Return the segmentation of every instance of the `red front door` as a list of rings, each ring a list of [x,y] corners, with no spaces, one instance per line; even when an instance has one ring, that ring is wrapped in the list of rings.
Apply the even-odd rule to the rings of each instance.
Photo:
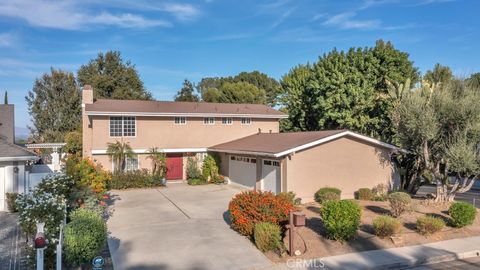
[[[168,180],[179,180],[183,179],[183,159],[182,155],[168,155],[166,161],[166,165],[167,169],[166,178]]]

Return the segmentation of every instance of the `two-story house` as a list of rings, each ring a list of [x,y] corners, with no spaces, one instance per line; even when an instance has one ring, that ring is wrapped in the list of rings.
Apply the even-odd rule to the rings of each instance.
[[[227,142],[261,132],[279,133],[279,120],[287,116],[283,113],[261,104],[231,104],[196,102],[184,102],[94,99],[92,86],[85,85],[82,95],[83,143],[83,156],[96,160],[109,170],[113,170],[113,164],[107,153],[107,143],[113,143],[117,141],[129,143],[135,154],[135,158],[127,158],[126,165],[127,170],[146,168],[151,169],[151,160],[147,159],[149,148],[156,147],[167,154],[167,180],[185,179],[186,160],[187,156],[196,156],[201,161],[204,157],[208,147]]]

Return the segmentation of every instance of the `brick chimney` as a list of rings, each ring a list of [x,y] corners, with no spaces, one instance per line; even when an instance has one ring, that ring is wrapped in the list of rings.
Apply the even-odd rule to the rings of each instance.
[[[93,89],[91,85],[84,85],[82,93],[82,107],[84,107],[84,104],[93,104]]]
[[[14,143],[15,137],[15,132],[14,111],[14,105],[12,104],[0,104],[0,138],[1,140],[5,140],[10,143]]]

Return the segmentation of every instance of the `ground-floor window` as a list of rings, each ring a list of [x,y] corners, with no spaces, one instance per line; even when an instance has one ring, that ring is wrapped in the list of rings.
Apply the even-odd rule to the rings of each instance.
[[[126,158],[125,171],[129,171],[138,170],[139,164],[138,159],[138,155],[134,155],[134,156]]]

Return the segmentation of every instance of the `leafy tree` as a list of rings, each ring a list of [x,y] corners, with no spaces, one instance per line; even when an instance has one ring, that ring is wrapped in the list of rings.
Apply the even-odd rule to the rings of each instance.
[[[194,93],[194,87],[193,83],[186,79],[185,79],[183,83],[183,87],[178,91],[175,97],[175,101],[182,101],[193,102],[197,102],[199,101],[199,97]]]
[[[8,93],[9,92],[5,91],[4,98],[4,103],[5,105],[9,104],[8,101]]]
[[[480,93],[462,81],[453,80],[445,85],[441,83],[435,86],[426,85],[421,89],[416,90],[403,99],[398,109],[398,136],[403,147],[410,151],[415,157],[415,162],[419,167],[430,175],[431,181],[437,185],[435,202],[453,201],[457,193],[462,193],[468,191],[477,179],[480,172],[480,155],[478,149],[480,142],[480,105],[477,101],[480,97]],[[449,183],[453,183],[452,188],[448,189]],[[453,180],[449,179],[453,174]]]
[[[107,154],[111,159],[114,164],[114,168],[115,172],[122,172],[125,170],[126,166],[126,160],[127,158],[131,158],[135,155],[130,145],[127,143],[117,141],[114,143],[107,143]]]
[[[221,94],[218,99],[222,103],[246,103],[265,104],[265,91],[249,83],[245,82],[234,82],[236,83],[225,82],[221,87]]]
[[[82,146],[83,148],[82,140],[82,136],[81,132],[77,131],[73,131],[68,133],[65,135],[65,140],[66,144],[63,148],[63,149],[67,154],[79,157],[82,155]]]
[[[28,126],[36,138],[41,141],[50,142],[60,142],[64,141],[64,136],[69,132],[79,130],[81,121],[81,95],[73,74],[52,68],[50,73],[46,73],[40,78],[36,80],[31,91],[30,90],[25,98],[29,108],[29,113],[32,119],[33,127]]]
[[[210,102],[246,103],[248,103],[249,99],[242,101],[237,100],[233,102],[229,100],[225,101],[225,96],[230,89],[225,90],[225,87],[232,87],[232,84],[241,83],[247,83],[254,86],[264,92],[265,98],[261,98],[265,101],[261,102],[270,106],[274,106],[277,104],[279,96],[281,92],[281,87],[279,82],[265,74],[258,71],[254,71],[252,72],[242,72],[235,76],[222,77],[204,78],[197,84],[197,88],[201,96],[203,101]],[[252,90],[250,86],[246,86],[249,88],[248,91]]]
[[[391,113],[398,96],[391,92],[402,84],[402,90],[417,82],[419,78],[418,70],[414,66],[407,53],[396,50],[391,43],[378,40],[374,48],[352,48],[345,52],[335,50],[324,55],[314,64],[297,66],[282,78],[281,84],[283,91],[280,99],[288,112],[290,124],[281,126],[293,130],[300,130],[309,131],[314,130],[343,128],[350,129],[390,142],[394,139],[395,130]],[[409,80],[408,85],[404,84]]]
[[[260,89],[264,89],[266,96],[266,104],[270,106],[275,106],[277,103],[277,99],[281,92],[281,87],[279,82],[273,78],[269,77],[265,74],[258,71],[251,72],[242,72],[235,76],[233,79],[234,82],[247,82],[255,86]]]
[[[426,72],[423,79],[431,85],[436,84],[441,84],[439,83],[445,84],[449,83],[453,78],[453,75],[451,69],[447,66],[442,66],[441,64],[437,63],[435,65],[433,70],[430,70]]]
[[[121,99],[130,99],[151,100],[153,95],[144,88],[143,83],[134,65],[129,61],[124,62],[121,57],[121,53],[117,51],[109,51],[104,54],[99,52],[97,58],[90,60],[88,64],[80,66],[77,76],[80,86],[88,84],[92,85],[94,91],[94,98]]]

